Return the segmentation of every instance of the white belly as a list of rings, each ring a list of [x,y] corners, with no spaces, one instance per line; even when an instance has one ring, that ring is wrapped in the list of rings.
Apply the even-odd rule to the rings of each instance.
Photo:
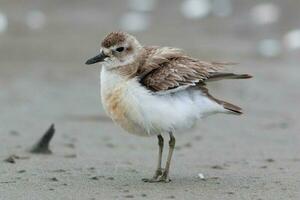
[[[180,130],[192,127],[197,119],[211,113],[222,112],[224,111],[223,107],[203,95],[200,90],[194,90],[188,89],[171,94],[158,95],[150,92],[142,86],[139,83],[136,79],[125,80],[115,74],[112,74],[102,69],[101,78],[101,94],[104,107],[108,115],[119,125],[128,132],[142,136],[155,135],[171,131]]]

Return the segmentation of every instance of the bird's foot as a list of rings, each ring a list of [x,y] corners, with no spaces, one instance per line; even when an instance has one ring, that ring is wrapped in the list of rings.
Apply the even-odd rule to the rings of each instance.
[[[157,178],[152,178],[154,177],[150,178],[143,178],[142,181],[145,182],[150,183],[159,182]]]
[[[156,170],[155,174],[152,178],[148,179],[149,178],[143,178],[142,181],[151,183],[158,182],[163,182],[167,183],[171,181],[168,176],[168,172],[167,172],[163,169],[159,169],[157,170]]]
[[[162,176],[161,174],[158,178],[158,182],[162,182],[167,183],[171,181],[170,177],[169,179],[168,171],[163,171]]]
[[[157,169],[155,172],[155,173],[152,178],[143,178],[142,181],[147,182],[158,182],[158,178],[163,174],[164,170],[165,169],[159,168],[161,169]]]

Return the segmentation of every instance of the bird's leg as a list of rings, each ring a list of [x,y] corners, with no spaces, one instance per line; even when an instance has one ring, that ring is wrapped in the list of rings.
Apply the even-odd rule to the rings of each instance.
[[[169,146],[169,151],[166,164],[165,168],[162,174],[159,178],[158,181],[163,182],[170,182],[169,175],[170,164],[171,162],[173,151],[175,146],[175,142],[176,142],[175,138],[172,133],[171,131],[169,134],[170,135]]]
[[[160,134],[157,136],[158,138],[159,152],[157,168],[153,177],[151,179],[143,178],[145,179],[141,179],[146,182],[157,182],[158,177],[162,175],[163,173],[163,169],[161,167],[162,159],[162,155],[163,151],[164,141],[163,137]]]
[[[162,176],[162,172],[163,172],[161,167],[162,159],[163,148],[164,144],[164,140],[162,136],[160,135],[158,135],[158,139],[159,151],[158,162],[156,171],[153,178],[157,179],[161,174]]]

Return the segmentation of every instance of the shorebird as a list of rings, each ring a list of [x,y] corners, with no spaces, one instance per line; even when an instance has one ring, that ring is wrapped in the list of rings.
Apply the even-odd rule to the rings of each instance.
[[[222,71],[225,65],[232,64],[227,62],[206,62],[189,56],[180,49],[171,47],[148,46],[144,46],[133,36],[124,32],[112,32],[103,39],[101,45],[100,54],[86,61],[87,66],[88,65],[100,62],[102,67],[100,76],[101,82],[101,98],[104,109],[108,115],[117,124],[130,133],[141,136],[157,136],[159,149],[158,163],[154,176],[148,179],[142,179],[146,182],[170,182],[169,173],[171,160],[175,144],[174,132],[180,130],[184,130],[192,127],[198,119],[205,117],[212,114],[221,113],[241,115],[242,111],[240,107],[216,98],[211,95],[206,86],[207,82],[225,79],[246,79],[252,77],[247,74],[235,74]],[[162,169],[162,156],[164,143],[163,134],[169,134],[170,138],[169,143],[169,150],[165,167]]]

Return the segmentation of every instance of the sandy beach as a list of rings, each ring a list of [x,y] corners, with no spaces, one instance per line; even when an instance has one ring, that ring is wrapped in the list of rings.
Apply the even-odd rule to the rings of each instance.
[[[101,39],[109,32],[119,29],[118,20],[128,9],[125,1],[98,1],[94,0],[82,1],[32,1],[20,2],[3,1],[0,11],[8,13],[8,30],[0,35],[0,200],[23,199],[33,200],[50,199],[76,199],[80,200],[105,199],[192,199],[211,200],[215,199],[230,200],[271,200],[287,199],[296,200],[300,198],[300,126],[299,122],[300,112],[299,104],[300,94],[299,51],[288,52],[283,49],[281,54],[274,58],[264,58],[257,53],[257,41],[268,36],[279,38],[289,29],[299,25],[299,13],[288,15],[299,8],[300,2],[289,0],[289,5],[282,6],[283,18],[279,23],[281,28],[273,28],[256,27],[250,23],[246,25],[248,18],[247,11],[256,3],[236,0],[236,10],[231,17],[223,18],[208,17],[199,21],[187,20],[178,13],[180,1],[160,1],[154,10],[150,12],[152,24],[147,31],[134,33],[144,44],[155,45],[176,46],[182,48],[195,57],[210,61],[215,60],[239,62],[237,66],[229,67],[232,71],[251,74],[255,77],[250,80],[217,82],[209,84],[209,88],[215,96],[241,106],[244,110],[244,115],[240,116],[216,115],[199,122],[192,130],[176,134],[177,144],[174,154],[170,176],[172,180],[169,184],[159,183],[143,183],[141,179],[152,175],[155,169],[158,149],[156,138],[143,138],[128,134],[115,125],[105,114],[101,105],[100,96],[99,66],[86,67],[84,62],[99,51]],[[53,122],[56,130],[50,147],[53,153],[48,155],[28,153],[30,149],[44,133]],[[32,30],[26,26],[25,17],[30,10],[42,10],[46,17],[43,29]],[[13,155],[13,161],[4,160]],[[204,179],[199,178],[199,173],[204,175]]]

